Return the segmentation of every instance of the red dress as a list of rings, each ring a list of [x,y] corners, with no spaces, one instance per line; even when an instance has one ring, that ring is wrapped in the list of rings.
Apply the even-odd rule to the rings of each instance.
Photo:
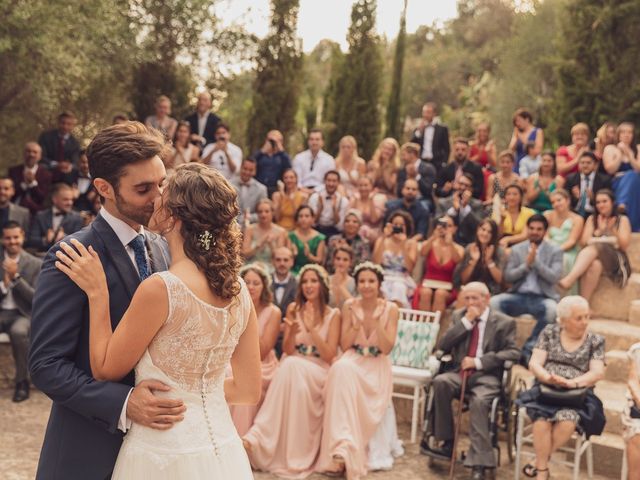
[[[433,247],[426,256],[425,263],[425,273],[423,277],[424,280],[434,280],[446,282],[452,282],[453,278],[453,274],[457,263],[452,259],[443,264],[439,263],[435,253],[435,249]],[[449,305],[455,301],[457,297],[457,290],[452,289],[447,300],[447,305]],[[412,302],[414,308],[418,308],[419,302],[419,289],[417,289]]]
[[[567,146],[560,146],[556,152],[556,157],[561,156],[566,157],[568,162],[572,161],[574,157],[571,155]],[[573,173],[578,172],[578,164],[576,164],[571,170],[564,173],[559,173],[562,177],[566,178],[569,175]]]

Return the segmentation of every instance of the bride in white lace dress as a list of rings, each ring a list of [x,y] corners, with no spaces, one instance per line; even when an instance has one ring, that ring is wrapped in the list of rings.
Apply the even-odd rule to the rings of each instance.
[[[227,479],[240,480],[253,478],[247,456],[233,424],[227,404],[256,404],[260,397],[261,377],[257,320],[247,288],[238,275],[240,264],[240,233],[235,219],[238,212],[235,190],[216,172],[198,164],[180,166],[169,178],[163,194],[157,203],[150,227],[164,235],[169,245],[172,261],[169,271],[152,275],[141,283],[117,328],[112,332],[107,284],[101,262],[94,250],[72,240],[73,247],[63,244],[56,266],[68,275],[88,295],[90,311],[90,356],[92,372],[96,379],[118,381],[135,367],[136,383],[146,379],[156,379],[171,387],[171,391],[155,393],[181,399],[186,407],[183,421],[162,431],[134,424],[125,437],[113,474],[113,479]],[[231,361],[233,376],[225,380],[225,366]]]

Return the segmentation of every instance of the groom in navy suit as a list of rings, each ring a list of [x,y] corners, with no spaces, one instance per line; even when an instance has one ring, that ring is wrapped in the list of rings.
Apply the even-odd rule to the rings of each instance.
[[[29,367],[33,383],[53,400],[52,408],[38,466],[37,479],[102,480],[111,476],[124,434],[132,422],[158,429],[168,429],[181,418],[184,408],[180,400],[161,399],[153,394],[153,390],[169,390],[167,386],[155,381],[144,381],[134,387],[134,372],[130,372],[120,383],[99,381],[92,378],[89,356],[89,311],[86,295],[63,273],[55,267],[57,244],[46,255],[34,299]],[[96,135],[87,151],[92,179],[103,203],[101,212],[92,225],[65,239],[76,238],[86,246],[92,245],[99,255],[104,267],[109,288],[112,325],[114,330],[125,312],[140,282],[154,272],[168,269],[169,260],[166,246],[160,237],[144,229],[152,215],[155,201],[161,194],[166,173],[161,157],[166,153],[167,145],[162,134],[137,122],[128,122],[109,127]]]

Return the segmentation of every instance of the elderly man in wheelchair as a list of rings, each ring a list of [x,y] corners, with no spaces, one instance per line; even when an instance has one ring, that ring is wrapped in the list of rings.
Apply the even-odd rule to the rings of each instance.
[[[472,468],[471,479],[476,480],[484,479],[486,470],[497,468],[494,450],[497,446],[496,409],[500,399],[507,413],[509,409],[509,399],[506,390],[504,370],[519,358],[520,352],[516,344],[516,327],[515,320],[499,312],[491,310],[489,306],[490,293],[486,285],[479,282],[471,282],[462,289],[463,309],[454,312],[451,326],[442,337],[439,343],[441,362],[440,373],[433,379],[427,405],[425,435],[421,443],[421,452],[431,457],[449,460],[455,455],[452,400],[459,397],[464,389],[464,402],[470,413],[470,424],[469,428],[470,446],[465,459],[465,466]]]

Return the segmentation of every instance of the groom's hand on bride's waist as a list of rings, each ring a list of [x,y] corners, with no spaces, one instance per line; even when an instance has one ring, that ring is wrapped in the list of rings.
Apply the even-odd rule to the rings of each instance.
[[[149,380],[144,380],[137,385],[132,391],[127,403],[126,412],[126,417],[134,423],[160,430],[169,430],[175,423],[183,420],[186,407],[181,399],[176,399],[164,398],[154,395],[153,391],[169,391],[171,388],[159,381]]]

